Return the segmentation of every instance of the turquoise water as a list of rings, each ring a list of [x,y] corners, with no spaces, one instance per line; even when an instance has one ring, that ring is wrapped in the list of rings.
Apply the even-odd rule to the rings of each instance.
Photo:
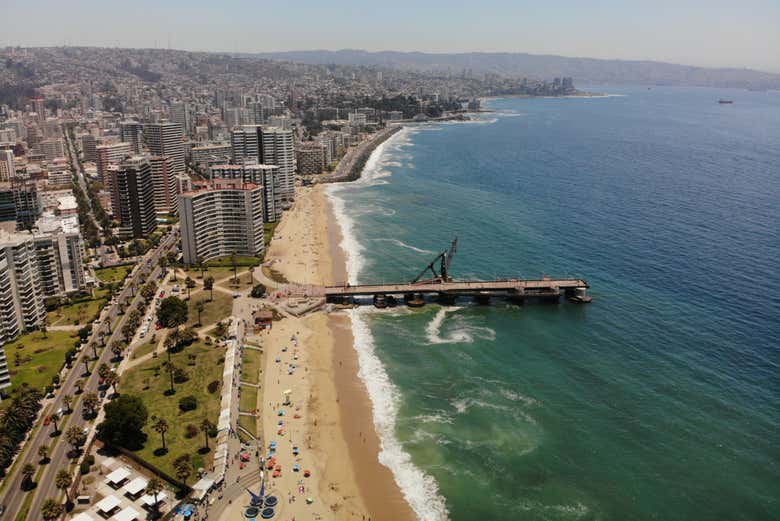
[[[622,87],[605,89],[620,96],[589,99],[501,99],[489,103],[496,112],[475,123],[426,125],[402,131],[372,157],[361,182],[330,189],[343,222],[352,282],[411,280],[457,233],[460,245],[451,270],[459,278],[579,276],[590,282],[593,305],[459,306],[381,311],[366,308],[352,314],[362,373],[374,403],[374,419],[384,446],[379,459],[392,469],[408,500],[423,519],[562,520],[768,520],[780,518],[780,192],[780,94],[704,89]],[[717,105],[718,98],[734,98],[735,105]]]

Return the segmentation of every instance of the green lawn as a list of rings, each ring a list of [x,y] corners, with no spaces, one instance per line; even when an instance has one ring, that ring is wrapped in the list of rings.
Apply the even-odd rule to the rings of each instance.
[[[253,275],[247,271],[241,272],[239,268],[238,277],[238,286],[235,285],[232,270],[220,277],[215,277],[216,280],[227,277],[229,278],[215,285],[231,290],[236,289],[244,289],[250,287],[251,283],[253,279]]]
[[[11,379],[12,389],[23,383],[41,389],[51,383],[51,379],[62,368],[66,351],[74,346],[78,336],[76,331],[49,331],[44,339],[42,332],[34,332],[23,335],[14,341],[3,346],[6,356]]]
[[[236,262],[237,266],[258,266],[262,260],[256,257],[236,256]],[[212,267],[227,267],[232,268],[233,262],[230,256],[220,258],[211,260],[207,262],[207,266]]]
[[[241,380],[251,383],[259,383],[260,379],[259,375],[262,365],[262,353],[257,350],[245,348],[242,361],[242,371]]]
[[[240,415],[238,421],[239,425],[245,428],[249,432],[257,436],[257,424],[256,417],[244,415]]]
[[[213,301],[209,301],[210,296],[208,291],[202,291],[195,295],[187,302],[188,306],[188,319],[187,326],[195,326],[198,322],[198,316],[195,305],[198,300],[203,300],[205,308],[201,315],[201,324],[205,326],[215,323],[226,318],[231,315],[232,311],[233,300],[232,296],[219,291],[214,291],[214,297]]]
[[[189,378],[185,383],[175,384],[176,393],[170,396],[164,395],[170,384],[169,376],[164,366],[167,356],[147,361],[126,371],[121,378],[120,392],[141,396],[148,410],[149,419],[144,430],[148,437],[144,447],[136,454],[174,476],[172,461],[182,454],[190,454],[194,473],[189,480],[190,484],[196,480],[195,471],[200,467],[207,468],[212,452],[204,455],[198,451],[205,445],[202,432],[190,439],[185,438],[186,426],[192,424],[200,428],[200,422],[206,417],[216,425],[218,419],[220,403],[219,389],[212,395],[207,390],[208,383],[222,380],[224,350],[201,342],[187,347],[172,356],[173,364],[187,371]],[[170,427],[165,436],[168,452],[156,456],[154,452],[161,448],[161,437],[152,427],[158,418],[164,418]],[[194,411],[181,412],[178,406],[180,398],[191,395],[196,397],[198,405]],[[194,365],[189,365],[188,355],[195,355]],[[209,443],[213,450],[214,440],[210,439]]]
[[[111,283],[123,281],[128,274],[132,269],[134,265],[122,265],[118,266],[96,269],[95,272],[96,277],[103,283]]]
[[[132,352],[132,359],[139,358],[147,354],[152,352],[156,348],[159,338],[155,338],[153,342],[150,337],[149,340],[142,344],[135,347]],[[148,333],[150,335],[152,334]]]
[[[95,320],[99,314],[101,309],[105,306],[108,301],[106,298],[96,298],[74,303],[60,307],[47,313],[47,322],[49,326],[56,325],[84,325]]]
[[[266,250],[270,244],[278,224],[278,221],[271,223],[264,223],[264,242]]]
[[[258,389],[254,387],[248,386],[241,386],[241,395],[239,403],[239,410],[245,412],[253,412],[257,409],[257,405]]]

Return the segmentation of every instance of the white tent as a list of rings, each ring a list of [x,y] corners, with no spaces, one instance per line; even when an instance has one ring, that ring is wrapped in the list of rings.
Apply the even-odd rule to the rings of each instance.
[[[192,486],[193,492],[192,497],[197,500],[202,499],[208,491],[214,484],[214,479],[206,478],[204,477],[197,482]]]
[[[110,473],[106,478],[106,482],[114,485],[118,485],[122,483],[126,479],[130,476],[130,472],[125,468],[119,468]]]
[[[148,483],[147,480],[141,477],[137,477],[130,482],[126,485],[124,490],[132,496],[135,496],[145,489]]]
[[[110,495],[99,501],[96,506],[99,512],[102,512],[108,514],[112,512],[116,508],[120,505],[120,501],[115,495]]]
[[[150,494],[145,494],[139,499],[143,504],[148,507],[153,507],[155,504],[154,496]],[[161,492],[157,494],[157,499],[158,503],[162,503],[167,496],[165,492]]]
[[[131,506],[128,506],[115,515],[114,518],[117,521],[132,521],[136,520],[139,516],[139,512]]]
[[[72,518],[71,521],[95,521],[95,519],[86,512],[81,512]]]

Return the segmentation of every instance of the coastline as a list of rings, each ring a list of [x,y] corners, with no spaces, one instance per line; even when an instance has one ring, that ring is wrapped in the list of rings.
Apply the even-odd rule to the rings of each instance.
[[[302,410],[303,425],[299,427],[294,420],[287,419],[288,440],[301,444],[310,457],[300,468],[313,468],[305,495],[315,500],[310,507],[300,498],[283,506],[280,515],[310,515],[315,512],[323,519],[385,519],[412,520],[416,519],[389,469],[379,462],[380,442],[372,420],[372,406],[365,385],[358,375],[358,357],[353,345],[350,317],[346,314],[321,312],[298,318],[289,316],[274,324],[264,343],[268,351],[264,368],[265,390],[263,408],[263,426],[266,440],[277,440],[284,455],[288,441],[279,437],[277,430],[277,408],[286,386],[292,389],[292,402]],[[266,258],[276,271],[293,283],[322,285],[346,278],[345,255],[341,248],[341,229],[322,185],[300,188],[293,208],[287,212],[277,229]],[[285,468],[280,477],[271,483],[283,504],[289,491],[297,488],[298,475]],[[286,383],[282,365],[274,361],[280,357],[285,364],[290,349],[297,350],[295,383]]]

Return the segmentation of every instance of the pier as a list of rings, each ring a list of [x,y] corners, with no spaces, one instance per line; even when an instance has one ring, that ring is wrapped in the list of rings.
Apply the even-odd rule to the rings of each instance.
[[[408,306],[420,307],[430,300],[451,304],[459,298],[473,298],[477,303],[488,304],[492,298],[500,298],[522,303],[528,301],[557,302],[563,295],[572,303],[590,303],[592,298],[587,295],[588,284],[585,280],[576,278],[557,278],[545,277],[533,280],[523,279],[504,279],[488,281],[461,281],[450,279],[449,268],[457,247],[457,238],[452,243],[450,250],[441,252],[413,281],[406,283],[327,286],[323,289],[327,302],[342,304],[353,304],[356,298],[370,297],[376,307],[382,308],[396,305],[401,297]],[[422,278],[430,271],[432,276],[426,279]]]

